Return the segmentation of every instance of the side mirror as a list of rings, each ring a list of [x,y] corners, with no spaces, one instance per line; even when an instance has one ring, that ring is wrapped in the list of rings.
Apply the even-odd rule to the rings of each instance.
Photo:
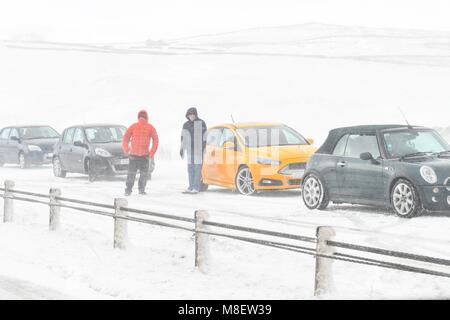
[[[360,159],[363,160],[372,160],[374,159],[372,154],[369,152],[365,152],[360,154]]]
[[[10,137],[10,140],[19,142],[20,144],[20,138],[16,137],[17,136],[14,136]]]
[[[74,144],[74,146],[85,148],[87,148],[87,145],[84,143],[80,141],[75,141]]]
[[[234,142],[230,141],[228,141],[224,143],[223,148],[227,150],[235,150],[236,146]]]
[[[308,144],[313,145],[314,143],[314,139],[310,138],[307,138],[307,140]]]

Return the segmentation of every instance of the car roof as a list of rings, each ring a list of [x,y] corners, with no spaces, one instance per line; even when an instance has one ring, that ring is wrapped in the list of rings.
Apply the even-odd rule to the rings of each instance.
[[[211,127],[212,129],[217,128],[223,128],[223,127],[235,129],[247,128],[260,127],[273,127],[284,126],[284,124],[283,123],[271,122],[243,122],[241,123],[227,123]]]
[[[413,126],[393,124],[391,125],[387,125],[364,125],[344,127],[332,129],[323,145],[318,149],[316,153],[325,154],[332,154],[336,144],[344,135],[349,134],[375,134],[381,131],[400,130],[409,128],[418,129],[428,129],[420,126]]]
[[[65,129],[74,128],[83,128],[100,127],[126,127],[126,126],[119,124],[114,124],[96,123],[92,123],[94,124],[89,124],[75,125],[71,126]]]
[[[49,127],[53,128],[52,126],[48,125],[16,125],[12,126],[6,126],[1,129],[10,128],[23,128],[40,127]]]

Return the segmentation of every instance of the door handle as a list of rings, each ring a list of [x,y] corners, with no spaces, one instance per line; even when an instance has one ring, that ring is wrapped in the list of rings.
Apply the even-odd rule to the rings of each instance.
[[[346,167],[346,162],[345,161],[341,161],[337,163],[337,165],[343,168],[344,167]]]

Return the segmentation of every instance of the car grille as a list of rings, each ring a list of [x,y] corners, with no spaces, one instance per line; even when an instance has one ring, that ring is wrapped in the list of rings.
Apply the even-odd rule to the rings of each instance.
[[[54,147],[53,145],[43,145],[39,147],[41,148],[41,150],[45,153],[53,153]]]
[[[301,185],[302,179],[292,179],[288,181],[289,185]]]
[[[447,191],[450,191],[450,177],[448,177],[444,182],[444,186],[446,187]]]
[[[128,170],[129,165],[128,167],[128,165],[123,165],[117,164],[119,165],[114,165],[114,169],[117,171],[124,171]]]

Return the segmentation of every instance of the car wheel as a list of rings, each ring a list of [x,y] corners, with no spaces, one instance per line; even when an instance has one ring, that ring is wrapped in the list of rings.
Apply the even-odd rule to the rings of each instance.
[[[200,192],[204,192],[208,190],[209,186],[208,184],[203,183],[203,181],[201,181],[200,186]]]
[[[420,214],[422,210],[421,202],[416,189],[413,184],[408,181],[404,179],[401,179],[396,182],[391,191],[391,203],[395,213],[400,217],[405,218],[411,218],[415,216]]]
[[[62,169],[62,166],[59,158],[57,157],[56,156],[53,160],[53,170],[55,177],[59,177],[63,178],[66,177],[66,171]]]
[[[27,159],[26,158],[25,154],[22,152],[20,152],[19,155],[19,165],[21,169],[25,169],[30,167],[30,166]]]
[[[239,169],[235,179],[235,182],[236,188],[240,194],[245,195],[250,195],[254,194],[256,190],[255,189],[251,172],[249,168],[245,166],[244,166]]]
[[[96,180],[97,176],[94,169],[93,165],[91,165],[91,161],[89,159],[87,160],[86,161],[86,170],[88,175],[88,179],[90,182],[94,182]]]
[[[314,209],[325,210],[329,203],[329,198],[327,193],[320,178],[313,174],[311,174],[304,178],[303,182],[302,193],[302,197],[305,205],[310,209]]]

